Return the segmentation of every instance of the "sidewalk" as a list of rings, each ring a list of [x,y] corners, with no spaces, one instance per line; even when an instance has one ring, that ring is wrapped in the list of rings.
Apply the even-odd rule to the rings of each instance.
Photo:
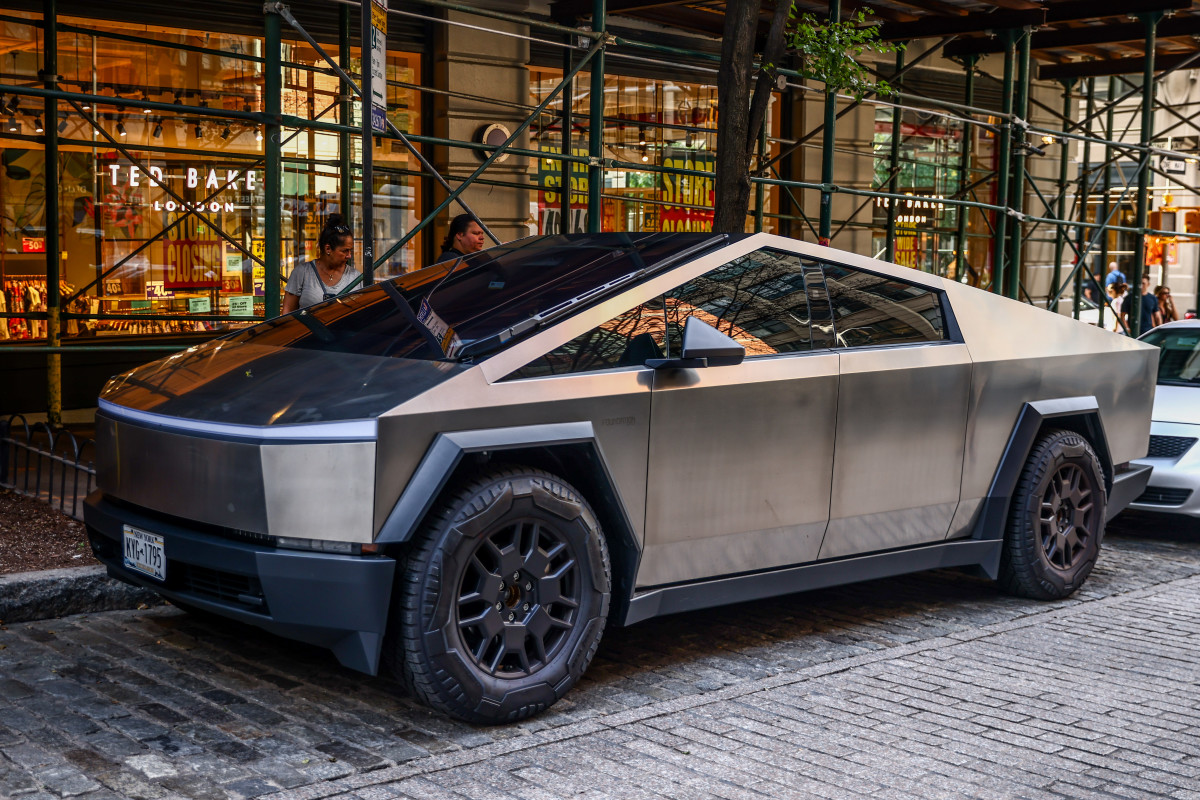
[[[658,619],[608,632],[583,682],[549,711],[520,724],[483,728],[459,724],[408,699],[394,682],[345,670],[324,650],[273,637],[251,627],[190,616],[168,606],[8,625],[0,633],[0,797],[160,798],[476,798],[754,798],[1169,797],[1186,800],[1200,782],[1200,720],[1195,664],[1200,662],[1200,533],[1195,525],[1176,534],[1154,522],[1155,536],[1110,534],[1096,570],[1082,591],[1064,602],[1042,603],[1001,596],[990,582],[947,570]]]

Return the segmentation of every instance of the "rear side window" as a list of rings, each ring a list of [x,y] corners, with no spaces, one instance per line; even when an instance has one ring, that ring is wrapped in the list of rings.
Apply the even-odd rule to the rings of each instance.
[[[833,322],[837,345],[843,347],[857,347],[941,341],[946,338],[939,292],[891,278],[839,265],[825,264],[824,269],[826,291],[832,308]]]

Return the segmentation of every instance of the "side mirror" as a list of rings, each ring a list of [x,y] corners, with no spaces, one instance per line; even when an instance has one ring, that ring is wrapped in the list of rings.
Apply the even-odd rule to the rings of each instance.
[[[696,316],[690,316],[686,322],[682,342],[682,357],[674,359],[650,359],[645,362],[645,366],[655,369],[685,369],[704,368],[710,366],[730,366],[740,364],[745,357],[745,348]]]

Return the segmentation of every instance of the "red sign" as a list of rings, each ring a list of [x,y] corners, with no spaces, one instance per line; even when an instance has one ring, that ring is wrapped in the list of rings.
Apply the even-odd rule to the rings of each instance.
[[[46,253],[46,243],[45,238],[22,237],[22,253]]]
[[[160,262],[164,269],[164,285],[165,289],[196,288],[218,288],[221,284],[221,267],[223,256],[221,240],[214,238],[199,238],[197,239],[166,239],[161,244],[162,254]]]

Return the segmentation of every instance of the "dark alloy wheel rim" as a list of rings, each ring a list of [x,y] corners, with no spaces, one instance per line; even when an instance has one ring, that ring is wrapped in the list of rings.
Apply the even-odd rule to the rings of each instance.
[[[529,675],[551,662],[564,646],[577,621],[582,589],[579,566],[563,531],[541,520],[526,519],[510,522],[482,536],[464,569],[458,592],[456,615],[459,634],[467,652],[479,668],[496,677],[517,678]]]
[[[1082,557],[1091,539],[1095,509],[1092,483],[1081,467],[1075,464],[1063,464],[1056,471],[1049,481],[1041,503],[1039,523],[1042,551],[1050,565],[1060,570],[1068,570],[1077,564]]]

